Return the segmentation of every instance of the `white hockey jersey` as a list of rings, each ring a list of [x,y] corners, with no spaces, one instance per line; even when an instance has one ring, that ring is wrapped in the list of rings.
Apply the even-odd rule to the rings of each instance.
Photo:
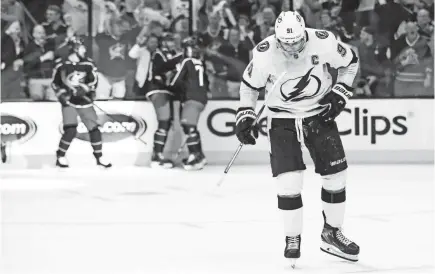
[[[258,44],[253,51],[253,58],[245,70],[240,90],[241,102],[242,107],[255,107],[256,99],[252,99],[252,90],[260,90],[265,87],[267,92],[266,97],[270,94],[267,103],[270,118],[303,118],[313,116],[323,111],[324,107],[318,104],[319,100],[331,89],[332,78],[327,68],[328,63],[333,68],[344,68],[349,66],[354,59],[354,54],[348,45],[338,41],[332,33],[328,31],[306,28],[307,42],[303,52],[288,58],[283,51],[279,48],[273,35],[268,37]],[[351,86],[355,74],[349,83],[345,83]]]

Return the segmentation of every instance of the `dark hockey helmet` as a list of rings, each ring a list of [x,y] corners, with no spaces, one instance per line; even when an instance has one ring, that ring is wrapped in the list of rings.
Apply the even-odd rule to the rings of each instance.
[[[67,42],[69,48],[71,53],[76,53],[79,57],[84,58],[86,54],[86,47],[85,47],[83,39],[75,36],[74,36],[70,38],[69,38]]]
[[[182,42],[182,45],[185,50],[185,56],[189,58],[200,58],[201,56],[200,40],[199,37],[195,36],[185,38]]]
[[[162,48],[163,48],[171,52],[174,51],[175,51],[176,47],[175,38],[173,34],[169,33],[165,33],[161,38],[161,44]]]

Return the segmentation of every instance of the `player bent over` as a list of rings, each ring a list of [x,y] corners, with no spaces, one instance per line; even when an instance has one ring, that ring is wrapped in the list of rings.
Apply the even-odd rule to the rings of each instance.
[[[63,59],[59,58],[56,63],[52,85],[62,106],[63,128],[64,132],[61,138],[57,152],[57,157],[56,166],[64,168],[69,167],[68,161],[65,155],[70,145],[77,133],[78,120],[76,116],[80,116],[81,120],[89,131],[90,140],[93,150],[93,154],[96,160],[97,165],[107,168],[113,166],[103,158],[102,149],[102,139],[97,120],[97,115],[93,107],[92,102],[95,97],[95,90],[98,81],[97,76],[97,71],[91,59],[86,57],[86,48],[80,39],[73,37],[68,42],[70,52],[69,56]]]
[[[352,94],[352,84],[358,69],[359,63],[355,53],[346,45],[336,40],[333,34],[326,31],[306,28],[303,18],[296,12],[288,11],[280,14],[275,23],[275,35],[268,37],[259,44],[254,51],[252,61],[245,70],[240,90],[240,105],[236,118],[236,134],[241,143],[254,145],[258,136],[258,127],[251,127],[256,116],[254,111],[259,91],[264,86],[268,92],[266,104],[268,108],[268,135],[270,143],[270,158],[272,173],[277,185],[278,199],[278,207],[283,216],[286,241],[284,256],[295,260],[300,257],[303,206],[301,194],[303,183],[303,172],[306,168],[302,156],[301,146],[305,143],[315,164],[315,172],[322,176],[321,198],[323,202],[324,227],[321,236],[321,251],[352,261],[358,261],[359,246],[345,236],[342,231],[346,199],[346,174],[347,164],[340,136],[334,119],[341,113]],[[332,86],[331,76],[328,72],[327,64],[339,70],[336,83]]]
[[[204,72],[204,66],[200,52],[195,39],[190,38],[183,42],[185,49],[184,59],[178,69],[171,83],[175,90],[180,90],[181,108],[181,124],[187,139],[186,142],[189,153],[188,157],[182,160],[184,169],[189,170],[198,170],[203,168],[207,163],[205,156],[202,149],[200,134],[197,127],[200,115],[204,109],[208,99],[207,98],[208,81]]]

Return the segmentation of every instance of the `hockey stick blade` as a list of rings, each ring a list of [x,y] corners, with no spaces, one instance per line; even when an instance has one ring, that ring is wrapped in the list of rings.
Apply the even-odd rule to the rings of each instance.
[[[107,116],[115,122],[119,123],[122,128],[123,128],[135,138],[135,140],[137,140],[144,144],[144,145],[148,145],[147,143],[138,136],[137,136],[126,128],[123,124],[111,115],[105,111],[100,107],[94,103],[91,99],[85,96],[84,96],[87,101],[91,103],[94,107],[98,109]]]

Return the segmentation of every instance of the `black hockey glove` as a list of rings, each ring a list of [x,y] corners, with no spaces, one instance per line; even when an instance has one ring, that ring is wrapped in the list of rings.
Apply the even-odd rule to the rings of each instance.
[[[96,96],[96,91],[92,90],[87,93],[86,98],[88,98],[90,102],[93,102],[95,100]]]
[[[62,90],[58,96],[58,100],[61,104],[61,105],[65,107],[69,105],[70,96],[65,92],[67,91],[62,92]]]
[[[75,96],[80,97],[87,96],[89,92],[89,87],[85,84],[79,84],[78,86],[74,87],[73,94]]]
[[[256,113],[252,108],[248,107],[244,107],[238,109],[236,116],[236,135],[238,139],[241,143],[246,144],[255,145],[258,137],[259,129],[259,125],[257,124],[253,125],[256,118]]]
[[[348,100],[353,94],[353,88],[350,87],[342,83],[338,83],[333,86],[330,92],[325,95],[319,102],[320,105],[328,107],[324,111],[319,114],[319,117],[325,122],[331,122],[343,111]]]

